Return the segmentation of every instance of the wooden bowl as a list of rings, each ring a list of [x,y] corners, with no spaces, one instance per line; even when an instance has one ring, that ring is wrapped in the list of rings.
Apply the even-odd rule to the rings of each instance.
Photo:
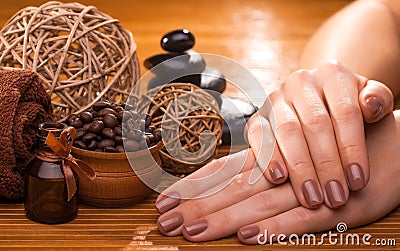
[[[109,153],[84,150],[74,147],[72,149],[72,155],[88,164],[95,170],[96,178],[93,182],[85,178],[79,178],[79,183],[78,192],[80,202],[89,205],[99,207],[123,207],[133,205],[144,200],[153,190],[146,185],[153,187],[157,186],[162,170],[155,165],[161,166],[159,151],[163,145],[162,141],[156,145],[148,149],[135,152],[121,153]],[[142,177],[146,177],[147,185],[143,183],[137,174]],[[134,163],[134,171],[129,163]]]

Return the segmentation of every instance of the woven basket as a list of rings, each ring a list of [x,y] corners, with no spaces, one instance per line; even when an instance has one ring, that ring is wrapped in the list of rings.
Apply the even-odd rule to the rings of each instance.
[[[174,174],[187,174],[191,173],[210,161],[214,158],[217,146],[221,143],[223,120],[219,113],[219,106],[213,97],[200,88],[191,84],[177,83],[173,83],[164,86],[152,89],[145,95],[141,97],[138,107],[139,113],[149,113],[153,118],[152,125],[163,130],[163,141],[165,146],[160,152],[164,170]]]
[[[105,99],[115,102],[126,100],[139,77],[139,65],[136,53],[136,46],[131,33],[122,27],[118,21],[99,11],[94,6],[87,6],[77,3],[63,3],[51,1],[38,7],[28,7],[21,10],[10,19],[0,31],[0,67],[5,68],[19,68],[32,70],[38,73],[45,82],[45,87],[52,100],[55,115],[57,120],[61,120],[71,113],[78,113],[90,107],[100,99]]]

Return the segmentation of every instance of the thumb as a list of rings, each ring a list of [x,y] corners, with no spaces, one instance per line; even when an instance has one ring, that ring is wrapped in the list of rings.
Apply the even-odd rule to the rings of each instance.
[[[368,123],[373,123],[378,121],[393,111],[394,100],[393,95],[391,91],[387,86],[380,82],[373,80],[368,80],[366,85],[360,92],[359,97],[359,101],[362,112],[363,113],[364,121]]]

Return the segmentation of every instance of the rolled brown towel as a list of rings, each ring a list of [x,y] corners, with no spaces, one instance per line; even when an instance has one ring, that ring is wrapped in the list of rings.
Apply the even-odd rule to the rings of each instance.
[[[21,70],[0,70],[0,198],[17,199],[24,197],[24,182],[25,168],[28,163],[33,157],[32,151],[36,141],[36,131],[39,124],[45,121],[52,121],[52,116],[51,101],[44,88],[40,77],[35,73],[31,71]]]

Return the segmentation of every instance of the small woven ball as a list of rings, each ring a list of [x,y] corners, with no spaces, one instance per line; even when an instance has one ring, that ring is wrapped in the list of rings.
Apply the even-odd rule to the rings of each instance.
[[[27,7],[16,13],[4,26],[0,31],[0,68],[19,68],[31,70],[37,72],[45,82],[45,87],[51,98],[56,119],[61,120],[71,113],[78,113],[86,109],[102,98],[113,102],[124,101],[129,95],[133,86],[139,78],[139,65],[136,53],[136,47],[132,34],[121,26],[119,21],[99,11],[94,6],[87,6],[77,3],[63,3],[52,1],[37,7]]]
[[[223,120],[219,113],[219,107],[216,101],[212,96],[202,89],[192,84],[178,83],[172,83],[149,90],[147,94],[142,96],[138,105],[138,112],[143,113],[149,113],[152,117],[152,125],[158,128],[162,128],[162,135],[164,144],[164,148],[160,151],[163,167],[167,171],[174,174],[188,174],[196,170],[214,158],[217,146],[221,143]]]

